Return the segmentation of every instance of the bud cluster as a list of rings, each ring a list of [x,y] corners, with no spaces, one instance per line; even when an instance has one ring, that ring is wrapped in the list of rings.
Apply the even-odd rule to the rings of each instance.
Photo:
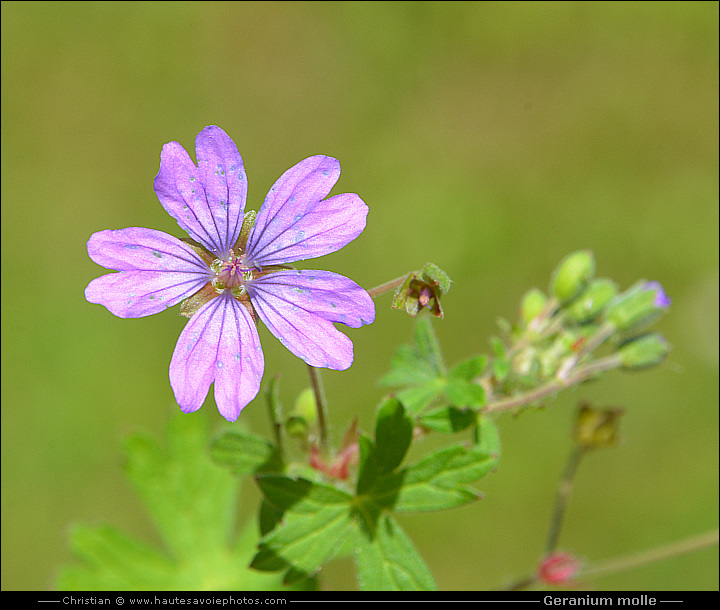
[[[622,293],[612,279],[595,277],[595,262],[592,252],[586,250],[572,253],[563,260],[554,271],[547,294],[537,288],[530,289],[522,298],[519,324],[499,321],[505,336],[494,341],[493,378],[491,382],[495,397],[510,396],[550,383],[556,383],[560,387],[591,377],[577,375],[581,369],[586,372],[622,368],[629,370],[646,368],[662,362],[671,348],[662,335],[647,332],[648,327],[658,320],[669,307],[670,301],[659,282],[640,281]],[[604,355],[597,357],[598,348],[604,345]]]

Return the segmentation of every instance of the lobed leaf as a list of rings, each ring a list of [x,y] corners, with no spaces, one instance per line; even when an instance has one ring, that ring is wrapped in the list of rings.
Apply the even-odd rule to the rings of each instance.
[[[415,325],[414,340],[415,347],[419,356],[429,364],[437,376],[444,376],[445,372],[445,368],[439,344],[429,317],[425,317],[417,320]]]
[[[70,545],[73,553],[84,560],[85,565],[65,568],[58,579],[57,588],[61,590],[131,590],[164,589],[173,579],[175,568],[171,559],[149,546],[135,540],[110,526],[93,526],[79,525],[73,528],[70,537]]]
[[[239,535],[234,534],[238,483],[231,473],[211,461],[207,454],[206,415],[201,413],[189,415],[177,413],[168,424],[167,444],[163,446],[147,435],[134,435],[125,444],[127,459],[125,471],[150,511],[165,548],[157,549],[108,526],[76,526],[70,538],[71,549],[79,562],[62,569],[56,583],[59,590],[276,590],[282,587],[281,576],[276,574],[260,574],[247,568],[256,547],[258,538],[255,523],[241,527]],[[314,579],[295,580],[294,588],[313,588]]]
[[[406,415],[402,404],[396,399],[391,397],[381,406],[376,421],[375,444],[374,449],[377,453],[382,472],[390,472],[399,466],[411,444],[413,427],[412,422]]]
[[[462,409],[452,406],[444,406],[433,410],[423,415],[419,420],[420,425],[426,429],[446,433],[455,433],[466,429],[476,423],[478,415],[474,411],[467,409]]]
[[[352,498],[349,494],[330,486],[323,485],[306,480],[271,475],[258,477],[258,483],[267,501],[282,513],[282,517],[275,527],[263,536],[257,553],[250,566],[260,570],[278,570],[290,563],[294,569],[307,574],[312,574],[341,550],[353,522],[350,511]]]
[[[251,476],[256,473],[267,472],[280,472],[283,466],[281,457],[275,446],[260,436],[250,434],[246,432],[225,432],[214,441],[210,448],[210,454],[214,462],[220,465],[229,466],[234,474],[240,476]]]
[[[448,374],[448,379],[462,379],[466,381],[470,381],[480,375],[486,366],[488,359],[486,355],[476,355],[454,366]]]
[[[432,453],[413,465],[382,479],[372,490],[372,499],[376,504],[400,512],[423,512],[441,510],[457,507],[476,501],[481,497],[477,492],[464,486],[481,478],[495,466],[494,460],[486,454],[461,445],[454,445]]]
[[[463,379],[450,379],[445,386],[444,391],[446,397],[450,404],[459,408],[468,408],[481,409],[486,403],[486,396],[483,387],[479,385]]]
[[[140,433],[132,436],[125,441],[126,460],[124,471],[150,511],[152,519],[171,553],[177,557],[194,557],[205,552],[213,554],[226,543],[233,528],[233,512],[227,509],[235,506],[237,498],[237,483],[230,473],[214,464],[207,458],[207,441],[206,416],[194,415],[176,415],[168,423],[167,446],[163,447],[152,437]]]
[[[386,591],[430,591],[438,589],[431,573],[412,543],[396,521],[384,513],[380,518],[373,536],[364,531],[356,532],[357,544],[357,551],[355,555],[358,582],[361,590]]]

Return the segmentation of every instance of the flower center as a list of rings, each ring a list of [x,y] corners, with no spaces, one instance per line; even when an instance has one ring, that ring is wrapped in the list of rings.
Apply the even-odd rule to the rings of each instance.
[[[226,290],[231,290],[235,296],[243,296],[246,292],[245,283],[253,280],[253,269],[245,266],[241,258],[236,257],[231,248],[228,260],[215,259],[210,266],[211,270],[215,273],[215,277],[211,281],[212,285],[218,293],[222,294]]]

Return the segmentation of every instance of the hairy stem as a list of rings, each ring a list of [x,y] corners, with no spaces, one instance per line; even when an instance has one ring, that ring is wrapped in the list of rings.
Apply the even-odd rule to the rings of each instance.
[[[518,591],[526,589],[536,584],[537,580],[536,576],[528,576],[518,580],[502,588],[501,590],[506,591]]]
[[[385,293],[395,290],[401,286],[404,283],[408,276],[408,274],[399,277],[380,285],[368,290],[368,294],[373,298]]]
[[[578,575],[584,578],[593,578],[627,570],[637,567],[718,544],[720,532],[716,529],[696,536],[637,553],[600,562],[581,571]]]
[[[281,415],[279,411],[278,382],[279,375],[276,374],[273,380],[267,389],[267,401],[268,413],[275,440],[276,446],[281,456],[285,454],[283,445]]]
[[[311,382],[314,392],[318,418],[318,422],[320,438],[321,451],[324,451],[327,445],[327,432],[326,409],[326,403],[320,370],[315,367],[308,365]]]
[[[576,473],[583,456],[585,455],[585,447],[577,445],[573,449],[569,456],[564,475],[558,485],[555,506],[550,525],[546,547],[546,554],[550,554],[554,552],[556,548],[562,522],[573,486]]]

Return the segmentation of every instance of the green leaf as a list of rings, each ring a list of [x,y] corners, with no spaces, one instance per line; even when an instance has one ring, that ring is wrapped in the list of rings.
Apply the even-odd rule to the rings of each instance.
[[[448,379],[461,379],[467,381],[471,381],[481,374],[487,364],[488,358],[484,355],[479,355],[470,358],[458,364],[451,369],[448,375]]]
[[[361,455],[357,486],[357,493],[361,495],[367,492],[383,474],[390,472],[400,465],[412,441],[412,422],[406,415],[402,404],[396,399],[391,397],[386,400],[379,410],[376,424],[375,443],[362,435],[359,440],[360,453]]]
[[[208,438],[205,413],[185,414],[177,413],[168,424],[167,443],[162,445],[146,434],[134,435],[125,442],[126,464],[125,471],[149,510],[164,546],[160,550],[108,526],[76,526],[70,537],[70,547],[78,562],[61,570],[56,585],[59,590],[277,590],[282,587],[281,574],[260,574],[247,568],[257,546],[258,538],[255,522],[244,526],[234,535],[238,481],[228,470],[213,463],[207,455]],[[312,581],[297,582],[296,587],[312,586]]]
[[[379,384],[383,386],[398,386],[419,384],[435,377],[437,373],[432,364],[420,355],[414,346],[406,345],[398,347],[390,361],[391,370],[379,380]]]
[[[494,376],[499,381],[503,381],[510,371],[511,364],[507,356],[506,348],[502,341],[498,337],[494,337],[490,340],[495,353],[495,357],[492,362],[492,368]]]
[[[225,544],[232,530],[233,517],[227,508],[236,504],[237,486],[229,473],[211,462],[207,455],[206,416],[175,415],[169,422],[167,447],[163,447],[149,436],[140,434],[132,436],[125,442],[126,461],[125,472],[149,509],[155,525],[172,554],[176,556],[191,557],[203,552],[214,553]]]
[[[464,485],[479,480],[495,467],[498,456],[491,456],[473,446],[469,448],[458,444],[434,452],[424,458],[417,463],[389,476],[384,477],[376,484],[371,493],[372,501],[379,506],[401,512],[424,512],[448,509],[464,505],[480,499],[480,494]]]
[[[501,446],[499,432],[495,424],[494,420],[486,416],[479,418],[475,433],[475,448],[478,452],[482,452],[498,460],[501,453]]]
[[[351,510],[352,496],[333,487],[302,479],[270,475],[257,477],[258,484],[267,501],[283,514],[281,521],[261,539],[260,549],[250,566],[260,570],[276,570],[280,559],[292,565],[295,569],[312,575],[327,561],[336,555],[342,547],[352,525]]]
[[[418,354],[424,360],[429,363],[435,373],[439,376],[445,374],[445,368],[443,362],[442,354],[431,321],[430,317],[424,317],[417,320],[415,325],[414,344]]]
[[[283,466],[281,457],[276,448],[262,437],[243,432],[225,432],[212,443],[210,450],[211,457],[219,465],[229,466],[234,474],[240,476],[249,476],[262,472],[280,472]]]
[[[420,425],[426,429],[446,433],[454,433],[459,432],[475,424],[477,420],[477,415],[473,410],[462,409],[452,406],[444,406],[433,410],[422,416],[419,421]]]
[[[428,473],[422,473],[418,476],[412,476],[405,472],[398,472],[382,478],[373,489],[370,495],[371,501],[381,509],[399,512],[432,512],[464,506],[480,499],[481,495],[471,489],[463,487],[451,487],[447,488],[436,484],[431,480],[420,478],[422,476],[429,477]]]
[[[486,402],[484,390],[477,384],[472,382],[483,370],[488,362],[486,356],[476,356],[460,363],[447,374],[438,342],[433,330],[431,319],[427,317],[416,320],[412,346],[405,345],[397,349],[391,361],[391,369],[380,381],[381,385],[390,386],[408,386],[395,394],[411,415],[418,415],[444,394],[448,402],[459,408],[470,407],[476,409],[482,408]]]
[[[377,417],[375,439],[375,451],[377,451],[382,472],[390,472],[399,466],[411,444],[413,427],[412,422],[406,415],[402,405],[396,398],[389,398],[380,409]]]
[[[510,362],[506,360],[493,360],[493,369],[494,375],[498,381],[503,381],[507,376],[510,371]]]
[[[166,588],[168,583],[173,581],[176,569],[171,559],[150,546],[137,541],[110,526],[93,527],[84,525],[76,525],[70,535],[71,549],[76,556],[82,559],[84,564],[65,568],[58,579],[57,586],[59,590],[140,590],[153,589],[160,590]]]
[[[444,391],[449,402],[455,407],[462,408],[466,407],[479,409],[486,404],[486,398],[484,389],[481,386],[462,379],[453,379],[448,381]]]
[[[265,498],[272,507],[284,513],[291,511],[297,513],[313,512],[324,506],[338,505],[346,505],[352,496],[332,486],[320,484],[303,478],[295,479],[286,476],[270,475],[262,475],[257,477],[257,483]]]
[[[355,555],[358,582],[361,590],[382,591],[430,591],[438,589],[431,573],[412,543],[394,519],[388,515],[381,515],[372,536],[366,530],[356,531],[357,551]]]
[[[412,415],[418,414],[442,395],[446,385],[446,380],[442,378],[434,378],[422,384],[402,390],[396,393],[397,397]]]

